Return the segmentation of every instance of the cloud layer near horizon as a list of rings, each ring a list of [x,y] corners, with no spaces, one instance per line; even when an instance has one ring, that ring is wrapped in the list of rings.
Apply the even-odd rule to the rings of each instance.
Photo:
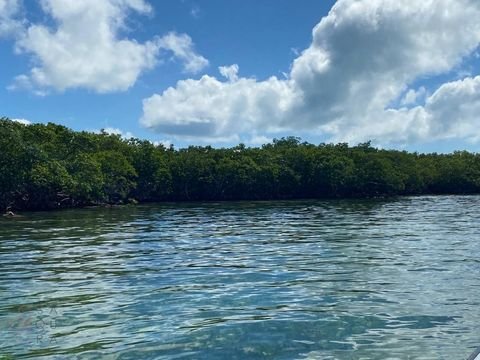
[[[142,43],[121,34],[129,32],[125,20],[132,12],[147,16],[153,12],[152,8],[145,0],[40,0],[42,11],[52,19],[54,25],[32,24],[21,26],[17,18],[20,7],[18,0],[0,0],[0,15],[7,19],[6,25],[0,28],[0,33],[14,33],[17,52],[32,55],[34,64],[29,73],[17,76],[11,89],[26,88],[42,94],[52,89],[62,91],[71,88],[85,88],[100,93],[124,91],[133,86],[140,75],[156,66],[165,51],[170,52],[183,63],[186,72],[196,73],[208,65],[208,61],[194,51],[194,45],[189,35],[172,32]]]
[[[480,2],[472,0],[339,0],[314,29],[312,43],[293,62],[287,79],[269,78],[263,81],[239,76],[239,65],[218,68],[225,80],[206,75],[197,80],[190,79],[178,81],[177,85],[144,100],[141,123],[154,131],[180,138],[213,139],[230,139],[237,134],[311,131],[329,136],[334,141],[360,141],[374,139],[382,143],[404,143],[456,138],[472,141],[480,141],[480,129],[476,115],[480,109],[480,77],[468,77],[441,85],[430,94],[423,88],[410,88],[415,80],[451,72],[476,50],[480,42]],[[400,105],[392,108],[397,101]]]

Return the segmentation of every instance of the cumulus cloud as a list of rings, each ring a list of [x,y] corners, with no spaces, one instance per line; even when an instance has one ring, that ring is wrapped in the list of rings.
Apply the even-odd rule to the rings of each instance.
[[[154,129],[159,129],[163,134],[191,137],[221,138],[226,139],[240,133],[247,132],[253,129],[276,130],[281,124],[270,121],[284,117],[292,106],[295,96],[289,82],[272,77],[264,81],[257,81],[253,79],[242,78],[235,80],[232,76],[229,82],[223,82],[211,76],[205,75],[198,80],[191,79],[179,81],[176,87],[169,88],[160,95],[155,95],[143,101],[143,117],[141,121],[144,126]]]
[[[19,0],[0,0],[0,38],[12,35],[17,33],[22,29],[23,21],[20,16],[21,5]]]
[[[410,141],[453,136],[466,137],[468,130],[480,135],[480,127],[474,129],[470,113],[478,95],[477,78],[467,78],[462,82],[454,82],[444,85],[427,98],[426,90],[408,88],[417,79],[430,77],[449,72],[459,66],[464,58],[473,53],[480,42],[480,3],[476,0],[338,0],[329,13],[312,31],[313,39],[311,45],[297,56],[286,79],[270,78],[262,81],[238,77],[238,67],[220,67],[220,73],[227,81],[204,75],[200,80],[182,80],[175,86],[144,100],[142,123],[158,132],[179,136],[226,137],[241,133],[253,133],[257,131],[296,131],[307,130],[330,135],[334,140],[361,141],[374,138],[384,141]],[[447,109],[452,105],[458,112],[449,111],[448,121],[444,112],[435,109]],[[390,103],[398,102],[402,108],[390,108]]]
[[[121,34],[128,31],[126,20],[131,13],[147,15],[152,13],[152,8],[145,0],[43,0],[39,2],[43,10],[53,21],[54,25],[34,24],[28,27],[17,42],[17,52],[33,55],[35,64],[29,73],[19,75],[11,88],[23,88],[32,89],[41,94],[50,89],[61,91],[71,88],[87,88],[99,93],[124,91],[131,87],[142,73],[153,68],[157,64],[160,50],[169,50],[184,63],[187,70],[199,70],[207,60],[194,53],[192,40],[186,35],[173,33],[141,43]]]
[[[172,51],[175,57],[183,61],[185,71],[187,72],[196,73],[204,69],[209,64],[208,60],[194,51],[194,47],[191,37],[185,34],[178,34],[174,32],[171,32],[159,39],[158,44],[161,49]]]
[[[374,114],[375,118],[371,121],[362,120],[347,127],[343,134],[337,129],[330,132],[337,134],[337,140],[351,141],[368,138],[376,138],[382,141],[392,143],[415,141],[421,142],[426,141],[457,138],[472,142],[480,142],[480,134],[478,114],[480,110],[480,76],[461,80],[445,83],[430,96],[426,98],[424,105],[411,108],[387,109],[382,113]]]
[[[427,117],[430,117],[431,132],[434,136],[442,138],[451,137],[465,138],[470,141],[476,141],[480,140],[480,123],[479,119],[480,109],[480,76],[471,77],[456,81],[447,83],[443,85],[428,99],[424,108]]]
[[[219,71],[221,75],[231,82],[234,82],[238,80],[238,76],[239,68],[238,64],[234,64],[230,66],[223,66],[219,67]]]

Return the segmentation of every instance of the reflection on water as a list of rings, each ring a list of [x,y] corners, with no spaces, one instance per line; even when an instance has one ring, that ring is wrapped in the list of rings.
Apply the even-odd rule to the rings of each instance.
[[[0,358],[81,359],[264,359],[464,359],[480,341],[480,260],[478,256],[480,228],[478,221],[480,197],[422,197],[388,201],[334,201],[226,203],[162,205],[112,209],[91,209],[28,214],[21,218],[0,220]]]

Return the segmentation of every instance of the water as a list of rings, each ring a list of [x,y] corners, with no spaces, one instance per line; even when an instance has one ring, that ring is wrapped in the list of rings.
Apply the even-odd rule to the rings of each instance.
[[[383,201],[318,201],[157,205],[110,209],[92,209],[26,214],[21,218],[0,220],[0,359],[55,359],[456,359],[465,359],[480,342],[480,318],[479,197],[422,197]]]

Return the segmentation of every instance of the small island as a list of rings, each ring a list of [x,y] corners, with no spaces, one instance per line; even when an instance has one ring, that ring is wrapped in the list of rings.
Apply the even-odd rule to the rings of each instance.
[[[435,194],[480,194],[480,155],[464,151],[447,154],[423,154],[394,150],[377,149],[369,142],[351,146],[345,143],[316,145],[305,142],[296,137],[281,138],[260,147],[247,147],[243,144],[230,148],[216,148],[209,146],[191,146],[179,150],[136,138],[124,139],[120,135],[75,131],[54,123],[26,125],[0,118],[0,212],[5,213],[26,210],[39,210],[146,202],[305,199],[380,197]]]

